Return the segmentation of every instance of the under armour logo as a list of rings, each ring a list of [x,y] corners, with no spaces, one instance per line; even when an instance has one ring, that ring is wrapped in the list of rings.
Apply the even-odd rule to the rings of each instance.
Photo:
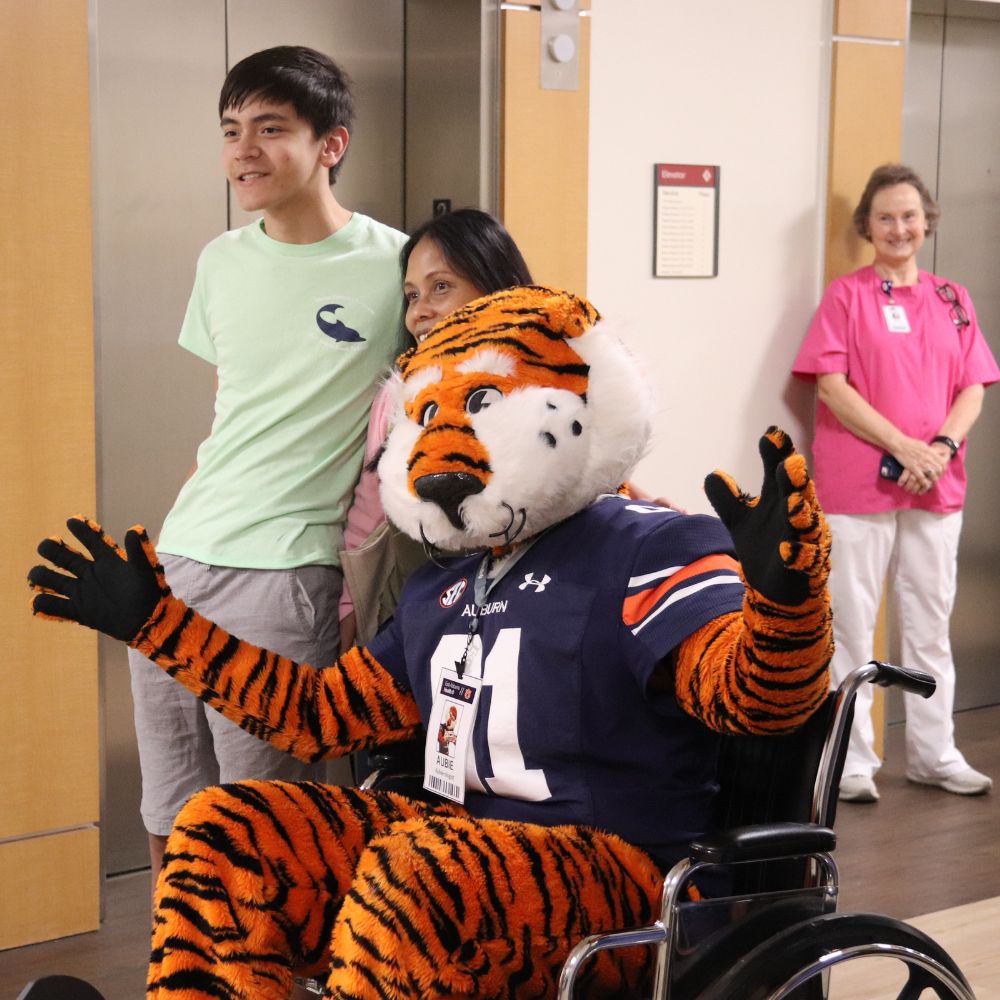
[[[534,587],[535,593],[539,593],[545,590],[547,584],[551,582],[551,578],[545,573],[541,580],[536,580],[533,573],[529,573],[525,575],[524,581],[519,586],[518,590],[524,590],[530,586]]]
[[[361,336],[358,332],[344,323],[333,315],[338,309],[343,307],[339,304],[331,303],[320,308],[316,315],[316,322],[322,332],[334,340],[341,342],[364,342],[365,338]]]

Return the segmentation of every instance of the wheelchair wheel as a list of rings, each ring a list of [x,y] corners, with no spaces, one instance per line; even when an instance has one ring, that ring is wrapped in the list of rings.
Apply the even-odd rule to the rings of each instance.
[[[757,947],[734,965],[699,996],[699,1000],[780,1000],[804,997],[827,997],[829,971],[835,964],[860,962],[871,958],[893,959],[902,966],[905,980],[894,1000],[915,1000],[926,995],[946,1000],[974,1000],[973,994],[959,968],[943,948],[921,931],[898,920],[874,914],[831,913],[796,924]],[[851,952],[838,961],[838,954]]]

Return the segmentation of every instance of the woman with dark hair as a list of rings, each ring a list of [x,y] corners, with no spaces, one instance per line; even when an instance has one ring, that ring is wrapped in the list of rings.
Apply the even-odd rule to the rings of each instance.
[[[400,251],[406,330],[418,342],[424,339],[434,326],[457,309],[480,296],[535,282],[519,249],[505,227],[491,215],[478,209],[464,208],[432,218],[415,230]],[[345,577],[340,606],[342,649],[356,642],[366,642],[395,605],[405,576],[425,558],[414,542],[387,524],[378,496],[378,478],[375,469],[388,429],[392,398],[385,387],[377,396],[371,410],[365,462],[345,524],[345,550],[340,554]],[[632,498],[686,512],[664,496],[653,498],[630,482],[627,489]]]
[[[965,440],[980,413],[985,387],[1000,379],[1000,372],[979,328],[971,300],[965,288],[919,269],[915,255],[938,223],[938,207],[916,172],[903,164],[886,164],[873,171],[853,216],[856,230],[874,247],[874,263],[834,281],[823,296],[792,369],[797,378],[816,383],[818,394],[814,454],[816,488],[830,524],[834,546],[830,582],[836,647],[831,672],[835,686],[855,667],[871,659],[883,580],[888,579],[899,615],[902,663],[933,674],[938,692],[929,700],[906,694],[906,778],[964,796],[986,793],[992,780],[969,765],[954,743],[953,713],[955,674],[949,639],[949,622],[955,595],[958,545],[966,483]],[[879,799],[873,777],[881,762],[874,750],[870,691],[859,691],[839,797],[867,803]]]
[[[405,321],[409,334],[421,339],[411,325],[410,310],[417,302],[438,301],[431,290],[419,289],[415,283],[429,274],[441,273],[448,285],[461,284],[460,301],[454,302],[440,318],[474,298],[513,287],[533,284],[533,279],[518,247],[503,225],[487,213],[477,209],[466,208],[432,218],[415,230],[399,252],[404,284],[404,298],[407,310]],[[447,291],[443,286],[438,293]]]
[[[416,229],[400,251],[406,330],[419,343],[442,318],[476,298],[515,286],[534,284],[532,276],[517,245],[502,224],[487,212],[467,207],[433,218]],[[386,436],[392,404],[388,388],[382,388],[372,405],[364,465],[344,529],[345,549],[341,554],[345,578],[341,601],[341,639],[345,649],[356,641],[367,641],[395,603],[404,576],[423,558],[415,544],[387,524],[378,497],[378,479],[375,467]]]

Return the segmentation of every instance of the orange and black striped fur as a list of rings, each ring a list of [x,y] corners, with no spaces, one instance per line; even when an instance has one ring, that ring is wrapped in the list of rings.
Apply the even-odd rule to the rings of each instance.
[[[398,411],[379,466],[382,499],[387,515],[403,532],[446,552],[508,546],[537,534],[590,504],[599,494],[616,492],[645,450],[651,426],[652,406],[649,391],[630,357],[590,304],[570,294],[541,287],[511,289],[474,301],[442,321],[425,341],[401,359],[394,383]]]
[[[454,805],[429,806],[389,792],[366,792],[315,784],[248,782],[206,790],[193,797],[178,816],[158,886],[148,993],[154,997],[288,997],[293,973],[321,978],[332,997],[551,997],[569,947],[585,934],[650,921],[662,876],[647,856],[614,837],[586,829],[475,821]],[[626,961],[605,959],[588,971],[589,995],[635,995],[643,976],[641,956]]]
[[[156,897],[148,996],[163,1000],[262,1000],[288,997],[293,974],[320,976],[332,998],[548,997],[553,995],[559,969],[572,943],[587,933],[648,922],[656,911],[662,873],[646,854],[615,837],[592,829],[475,820],[457,803],[430,805],[396,795],[308,784],[246,782],[202,791],[185,806],[170,838]],[[650,409],[636,397],[625,414],[615,384],[642,395],[634,367],[614,341],[594,342],[596,314],[588,304],[566,294],[530,288],[480,300],[445,322],[399,366],[401,416],[381,464],[387,510],[408,532],[438,547],[506,545],[556,523],[622,482],[644,446]],[[776,429],[767,440],[781,460],[780,537],[755,539],[765,557],[808,585],[795,605],[767,598],[749,578],[743,610],[718,617],[681,642],[653,682],[672,686],[681,708],[716,731],[767,733],[793,728],[808,718],[826,694],[832,640],[826,587],[829,536],[803,460]],[[240,642],[172,597],[157,567],[163,591],[157,608],[131,643],[193,692],[250,732],[303,759],[314,760],[412,736],[420,723],[415,699],[364,649],[352,649],[332,665],[318,671]],[[648,955],[606,952],[587,974],[588,995],[636,995]],[[465,494],[434,500],[435,476],[458,471]],[[751,512],[756,502],[723,478],[735,501]]]

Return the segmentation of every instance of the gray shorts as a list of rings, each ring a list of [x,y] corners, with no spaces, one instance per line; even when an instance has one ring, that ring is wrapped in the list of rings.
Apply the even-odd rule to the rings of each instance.
[[[350,770],[346,761],[305,764],[249,734],[208,706],[136,650],[128,649],[142,782],[141,816],[149,833],[165,836],[171,832],[176,815],[189,796],[206,786],[243,779],[328,780],[350,784]],[[342,573],[335,567],[314,565],[285,570],[252,570],[210,566],[182,557],[164,554],[160,556],[173,592],[196,610],[240,638],[301,662],[319,666],[329,665],[339,654],[338,604],[342,586]]]

